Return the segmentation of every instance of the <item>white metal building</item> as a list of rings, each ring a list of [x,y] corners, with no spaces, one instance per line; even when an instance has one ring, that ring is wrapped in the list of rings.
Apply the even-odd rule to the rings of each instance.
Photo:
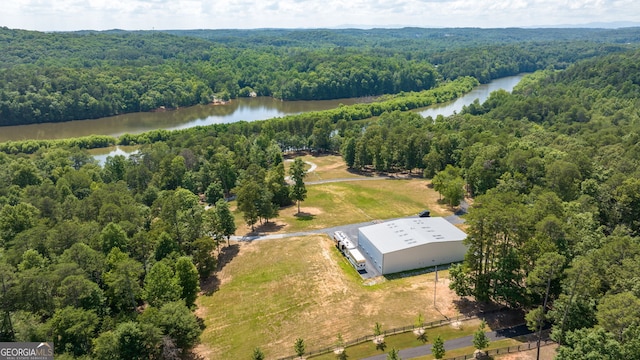
[[[388,274],[462,261],[467,250],[463,242],[466,237],[465,233],[441,217],[428,217],[424,218],[409,218],[396,220],[359,228],[358,236],[358,245],[370,258],[374,266],[383,274]]]

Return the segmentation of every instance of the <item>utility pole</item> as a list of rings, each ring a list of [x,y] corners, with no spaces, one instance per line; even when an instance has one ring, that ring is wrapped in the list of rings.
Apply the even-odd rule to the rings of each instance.
[[[438,278],[437,265],[435,267],[435,271],[434,288],[434,308],[436,308],[437,310],[436,299],[436,294]]]

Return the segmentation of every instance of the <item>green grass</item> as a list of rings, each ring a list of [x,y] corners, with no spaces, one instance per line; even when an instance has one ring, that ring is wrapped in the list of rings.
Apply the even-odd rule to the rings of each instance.
[[[448,358],[462,356],[475,353],[475,348],[471,346],[452,350],[446,351],[445,358]],[[489,343],[491,344],[489,346],[486,350],[501,348],[511,346],[516,346],[522,343],[518,341],[511,339],[504,339]],[[413,359],[422,360],[431,360],[435,359],[433,355],[428,355],[426,356],[418,357]]]
[[[385,350],[376,349],[374,344],[370,341],[354,346],[346,348],[346,352],[349,358],[358,359],[378,355],[383,353],[387,353],[392,349],[401,350],[420,346],[431,343],[436,336],[440,335],[444,341],[456,338],[472,335],[475,330],[471,328],[468,330],[456,330],[446,325],[440,328],[427,329],[428,341],[424,343],[416,338],[412,332],[408,333],[390,336],[385,337]],[[503,339],[497,341],[491,342],[486,350],[515,346],[523,343],[514,339]],[[474,353],[475,348],[472,346],[446,351],[445,358],[461,356]],[[331,353],[309,357],[315,360],[326,360],[335,359],[335,355]],[[426,360],[430,360],[434,359],[433,355],[425,355],[414,359]]]
[[[202,342],[212,344],[224,344],[222,351],[227,354],[251,353],[246,344],[261,344],[266,338],[270,341],[275,341],[273,330],[282,327],[284,323],[296,321],[295,316],[310,305],[311,301],[303,296],[305,289],[304,285],[305,263],[298,260],[302,253],[303,243],[291,242],[285,250],[285,245],[263,248],[267,250],[249,254],[244,260],[248,262],[231,268],[233,280],[224,285],[224,291],[218,291],[209,296],[200,296],[200,305],[213,315],[205,318],[208,328],[214,329],[222,325],[227,329],[221,332],[206,330],[202,337]],[[297,256],[278,256],[278,252],[289,252]]]
[[[310,237],[242,243],[238,254],[217,273],[219,283],[207,295],[198,297],[198,315],[205,320],[206,327],[197,353],[207,359],[249,358],[254,348],[259,346],[270,359],[293,354],[293,343],[297,337],[303,338],[309,350],[330,346],[335,343],[336,335],[340,332],[346,341],[371,334],[374,323],[379,322],[387,329],[412,324],[419,313],[423,314],[425,321],[441,320],[443,316],[433,308],[434,273],[384,280],[370,284],[363,281],[353,268],[324,235]],[[297,216],[297,205],[282,209],[274,227],[258,228],[261,233],[289,233],[368,221],[413,215],[428,207],[436,217],[451,213],[437,204],[438,194],[427,186],[428,181],[419,179],[405,180],[382,180],[356,181],[308,185],[308,197],[301,205],[302,214]],[[323,179],[359,177],[346,171],[344,164],[336,155],[309,159],[318,165],[317,176]],[[387,349],[417,346],[422,344],[412,333],[387,337]],[[445,338],[464,336],[478,326],[465,322],[461,331],[447,326],[440,328],[438,333]],[[374,343],[369,342],[347,350],[350,358],[354,359],[372,350],[377,354]],[[235,235],[244,235],[249,232],[239,211],[233,210],[238,230]],[[456,316],[455,309],[443,310],[439,308],[449,316]],[[449,272],[443,271],[438,273],[444,280]],[[442,295],[450,290],[442,288]]]
[[[425,333],[427,336],[427,342],[425,343],[417,339],[415,335],[411,332],[396,335],[386,336],[385,341],[386,346],[384,351],[378,350],[371,340],[367,342],[346,348],[347,355],[351,358],[358,359],[378,355],[390,351],[393,347],[397,350],[421,346],[430,343],[439,335],[446,341],[447,340],[472,335],[477,328],[477,321],[470,321],[468,322],[463,322],[460,329],[455,329],[449,325],[444,325],[440,327],[431,329],[426,329]],[[324,360],[335,359],[335,355],[332,353],[312,357],[315,360]]]
[[[427,187],[427,180],[388,180],[352,181],[311,185],[307,186],[307,199],[301,203],[301,214],[297,214],[297,208],[295,204],[289,207],[281,209],[278,217],[271,220],[286,224],[286,226],[278,227],[275,232],[291,233],[313,229],[319,229],[348,224],[415,215],[421,210],[427,208],[431,209],[434,216],[450,215],[449,211],[440,209],[437,203],[437,193]],[[245,223],[241,212],[237,210],[233,211],[238,229],[236,235],[245,235],[250,230]],[[265,232],[258,222],[256,226],[257,231]],[[233,201],[230,208],[235,209],[236,205]]]
[[[367,285],[335,248],[330,239],[324,236],[310,236],[283,240],[267,240],[238,244],[240,252],[218,272],[219,284],[217,290],[198,298],[198,315],[205,320],[206,328],[201,338],[202,346],[197,352],[207,359],[235,359],[248,358],[255,347],[260,347],[269,358],[292,355],[295,338],[304,338],[308,350],[334,345],[338,332],[347,341],[371,334],[375,322],[380,322],[385,330],[412,324],[419,313],[423,314],[425,321],[439,320],[443,317],[434,309],[431,301],[433,273]],[[394,346],[421,344],[410,334],[391,341]],[[464,324],[462,330],[440,330],[443,336],[467,334],[467,327],[472,330],[478,326]],[[376,349],[370,342],[364,346]]]
[[[315,210],[315,215],[311,212],[300,217],[295,216],[295,211],[281,211],[281,219],[289,225],[287,232],[302,231],[308,229],[326,228],[340,225],[370,221],[380,219],[386,219],[413,215],[425,208],[434,208],[433,200],[435,196],[432,190],[428,189],[424,180],[377,180],[372,181],[360,181],[320,184],[308,186],[308,198],[302,202],[301,207]],[[434,216],[440,213],[434,211]]]
[[[414,215],[424,209],[430,209],[433,216],[448,216],[452,212],[438,203],[439,194],[427,186],[429,182],[423,179],[395,180],[379,179],[381,180],[355,181],[307,185],[307,197],[301,204],[301,214],[298,214],[296,205],[281,209],[278,217],[274,219],[280,226],[262,227],[256,223],[256,230],[263,233],[289,233],[382,219],[387,219]],[[339,156],[331,155],[314,157],[307,155],[302,158],[319,165],[315,171],[308,174],[308,180],[364,178],[371,179],[368,177],[348,172],[343,160]],[[246,235],[250,230],[239,211],[235,210],[234,215],[238,229],[236,235]],[[235,209],[235,201],[230,206]]]

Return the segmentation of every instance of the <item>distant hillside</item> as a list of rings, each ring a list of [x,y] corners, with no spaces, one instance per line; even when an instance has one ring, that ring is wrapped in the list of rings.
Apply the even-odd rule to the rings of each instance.
[[[586,28],[609,29],[616,29],[632,27],[640,27],[640,22],[619,21],[617,22],[594,22],[582,24],[568,24],[552,25],[548,25],[525,27],[528,28]]]
[[[440,83],[471,75],[483,83],[502,77],[549,68],[562,69],[579,60],[625,51],[640,46],[640,28],[608,30],[600,29],[478,29],[466,28],[432,29],[416,28],[360,30],[356,29],[331,30],[327,29],[296,30],[286,29],[243,30],[107,31],[89,31],[48,33],[0,28],[0,126],[96,118],[126,113],[210,103],[214,97],[225,99],[254,94],[286,100],[316,100],[389,94],[430,89]]]
[[[598,29],[594,28],[564,29],[552,28],[547,29],[501,28],[491,29],[469,28],[423,28],[407,27],[394,29],[268,29],[246,30],[169,30],[164,32],[175,35],[204,38],[216,42],[240,46],[256,45],[310,47],[331,47],[335,46],[354,47],[370,47],[382,49],[421,50],[427,52],[448,50],[465,47],[493,44],[506,44],[528,42],[590,41],[615,44],[640,42],[640,28],[616,29]]]

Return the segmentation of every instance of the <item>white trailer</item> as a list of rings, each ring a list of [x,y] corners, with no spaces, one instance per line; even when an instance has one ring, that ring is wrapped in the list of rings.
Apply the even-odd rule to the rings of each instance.
[[[353,249],[357,248],[356,247],[350,239],[344,232],[340,231],[336,231],[333,237],[335,245],[341,252],[346,254],[347,250]]]
[[[362,254],[356,247],[345,252],[345,255],[349,261],[354,267],[357,270],[365,270],[366,265],[366,261],[364,256]]]

